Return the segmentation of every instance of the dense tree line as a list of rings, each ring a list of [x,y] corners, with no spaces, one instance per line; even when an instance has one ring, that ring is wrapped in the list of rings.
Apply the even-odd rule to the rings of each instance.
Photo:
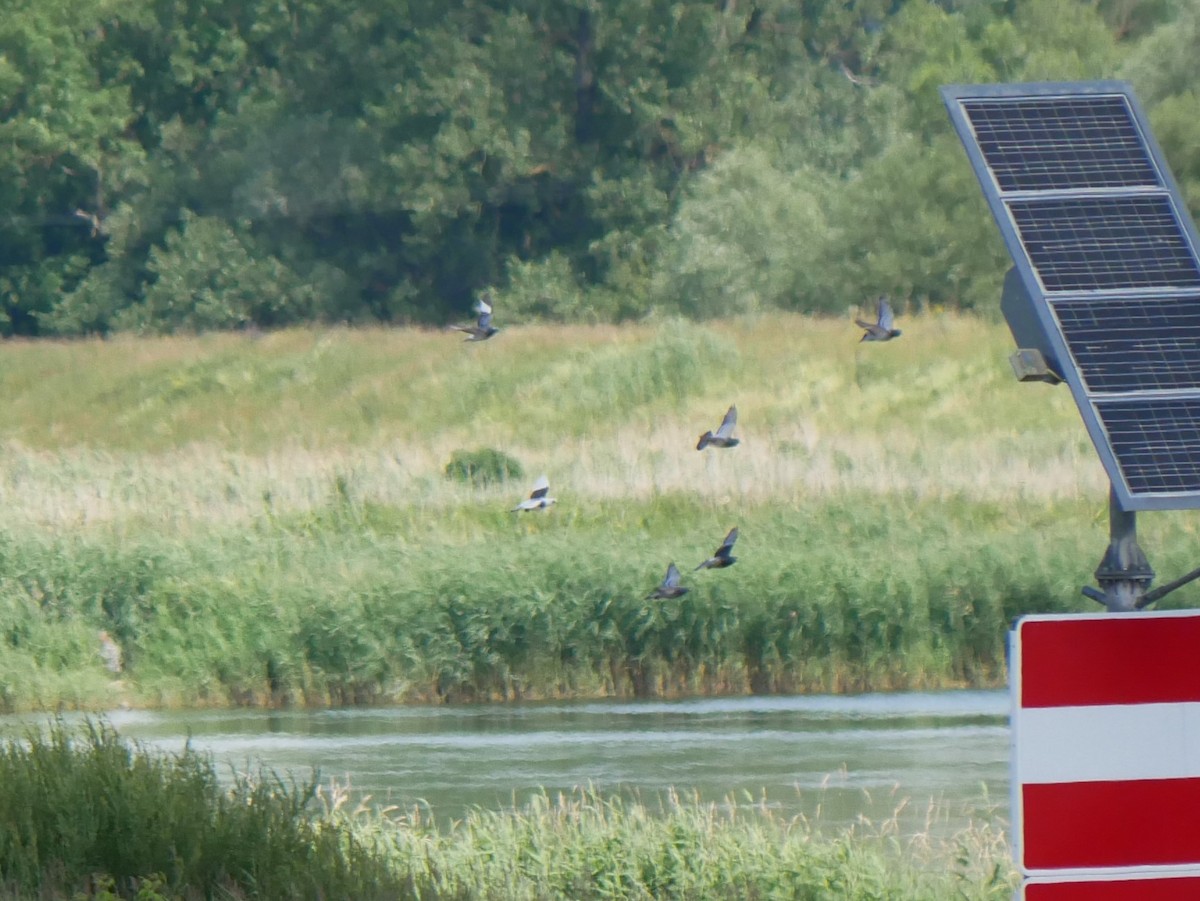
[[[936,91],[943,83],[1125,77],[1133,80],[1185,188],[1200,182],[1200,72],[1192,62],[1200,16],[1185,0],[388,0],[4,0],[0,40],[0,333],[29,335],[270,326],[305,320],[437,323],[467,317],[472,296],[493,286],[506,322],[529,318],[618,320],[657,312],[701,317],[762,307],[839,312],[885,290],[903,306],[993,307],[1006,257]]]

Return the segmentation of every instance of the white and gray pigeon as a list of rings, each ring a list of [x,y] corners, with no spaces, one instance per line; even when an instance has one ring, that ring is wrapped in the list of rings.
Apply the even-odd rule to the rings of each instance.
[[[739,439],[731,437],[737,421],[737,411],[736,406],[731,406],[726,413],[721,424],[715,433],[707,430],[699,439],[696,450],[702,450],[709,446],[724,448],[730,448],[739,444]]]
[[[526,511],[545,509],[557,502],[555,498],[548,496],[549,484],[547,476],[543,474],[536,481],[529,497],[513,508],[511,512]]]
[[[647,599],[667,599],[676,598],[688,592],[689,588],[680,586],[680,573],[673,561],[669,565],[664,578],[658,588],[647,597]]]
[[[476,324],[471,326],[455,325],[449,325],[450,329],[467,333],[466,341],[481,341],[489,339],[498,332],[499,328],[492,325],[492,307],[490,303],[491,297],[490,292],[485,292],[477,301],[475,308],[479,315]]]
[[[855,320],[856,324],[866,330],[860,341],[887,341],[900,336],[902,332],[894,327],[894,314],[886,294],[879,298],[877,305],[877,318],[875,324],[859,319]]]

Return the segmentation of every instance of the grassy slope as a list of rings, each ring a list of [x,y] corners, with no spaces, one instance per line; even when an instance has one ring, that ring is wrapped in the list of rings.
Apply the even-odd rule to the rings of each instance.
[[[899,342],[863,346],[847,321],[775,315],[703,325],[668,323],[612,328],[515,327],[476,347],[445,333],[398,330],[295,330],[253,338],[243,335],[6,345],[0,372],[6,398],[0,428],[8,438],[0,483],[0,642],[0,700],[9,707],[109,703],[121,696],[148,703],[328,701],[995,684],[1002,678],[1004,630],[1011,617],[1029,609],[1084,609],[1078,593],[1104,549],[1106,482],[1066,390],[1016,384],[1005,361],[1012,344],[1003,326],[942,314],[909,319]],[[688,577],[694,592],[671,606],[643,603],[671,559],[687,570],[709,554],[733,523],[742,527],[737,568]],[[441,475],[452,451],[484,446],[512,453],[527,469],[523,482],[473,489]],[[1142,542],[1166,579],[1191,567],[1196,526],[1181,513],[1145,517]],[[740,407],[740,448],[696,453],[695,440],[734,401]],[[507,512],[544,470],[560,503],[549,515],[517,517]],[[122,687],[109,684],[94,649],[99,627],[118,638],[129,662]]]

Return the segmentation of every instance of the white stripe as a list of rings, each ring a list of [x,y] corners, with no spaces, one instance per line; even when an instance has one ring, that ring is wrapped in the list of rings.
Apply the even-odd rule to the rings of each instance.
[[[1014,784],[1200,777],[1200,703],[1179,703],[1021,709],[1014,712],[1014,735],[1020,734],[1014,750]]]

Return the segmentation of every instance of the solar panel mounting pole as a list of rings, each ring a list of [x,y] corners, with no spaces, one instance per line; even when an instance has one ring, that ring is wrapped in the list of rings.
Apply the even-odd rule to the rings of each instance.
[[[1111,612],[1131,612],[1145,606],[1143,599],[1155,574],[1137,540],[1135,511],[1122,510],[1115,491],[1110,486],[1109,503],[1110,544],[1095,573],[1100,589],[1087,585],[1081,590],[1084,595],[1104,605]]]

